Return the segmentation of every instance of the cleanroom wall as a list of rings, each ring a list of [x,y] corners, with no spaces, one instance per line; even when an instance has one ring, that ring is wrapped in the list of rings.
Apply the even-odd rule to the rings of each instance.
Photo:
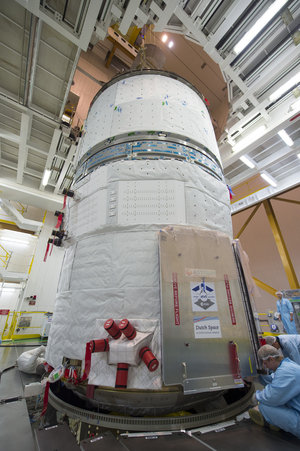
[[[62,262],[64,254],[64,249],[54,245],[50,256],[50,251],[45,263],[44,258],[48,239],[51,235],[52,231],[56,225],[57,219],[52,212],[47,212],[43,226],[38,241],[34,258],[29,277],[24,294],[24,298],[34,295],[37,295],[37,301],[35,306],[35,310],[52,312],[54,308],[57,286]]]

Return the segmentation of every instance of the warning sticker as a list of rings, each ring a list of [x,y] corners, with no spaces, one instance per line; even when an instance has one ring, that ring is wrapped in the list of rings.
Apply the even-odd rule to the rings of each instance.
[[[230,315],[231,317],[232,325],[236,325],[236,319],[233,305],[231,293],[229,279],[227,274],[224,274],[224,278],[226,290],[229,307]]]
[[[190,282],[191,293],[192,307],[192,311],[196,312],[199,311],[205,312],[206,311],[218,311],[216,299],[215,287],[213,282],[202,282]]]
[[[220,323],[220,321],[218,317],[196,317],[193,319],[194,325],[194,334],[196,339],[199,338],[222,338]]]
[[[177,273],[173,272],[175,273],[172,273],[173,294],[174,300],[174,313],[175,325],[180,325],[180,320],[179,303],[178,290],[178,286]]]

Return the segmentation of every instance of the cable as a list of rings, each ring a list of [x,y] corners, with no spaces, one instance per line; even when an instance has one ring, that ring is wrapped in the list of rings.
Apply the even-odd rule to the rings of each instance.
[[[26,344],[22,345],[10,344],[5,345],[7,344],[2,345],[4,344],[2,344],[1,343],[0,348],[3,347],[3,348],[10,347],[34,347],[38,345],[39,343],[35,343],[33,344]],[[41,342],[41,343],[43,346],[47,346],[47,342]]]
[[[17,365],[15,364],[11,366],[6,368],[1,371],[0,372],[0,381],[1,383],[1,378],[3,373],[7,371],[17,367]]]

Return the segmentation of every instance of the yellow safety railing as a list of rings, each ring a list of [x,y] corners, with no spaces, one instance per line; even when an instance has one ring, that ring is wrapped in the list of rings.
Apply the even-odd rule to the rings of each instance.
[[[0,244],[0,266],[6,269],[8,265],[12,253],[8,251]]]
[[[50,312],[42,311],[15,311],[9,313],[6,320],[2,334],[2,340],[8,340],[39,338],[41,335],[41,330],[43,326],[45,319],[45,315]]]

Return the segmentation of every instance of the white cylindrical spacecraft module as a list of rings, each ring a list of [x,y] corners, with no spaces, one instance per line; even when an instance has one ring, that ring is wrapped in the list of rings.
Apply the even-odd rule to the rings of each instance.
[[[68,200],[65,216],[66,247],[46,356],[47,362],[53,367],[70,362],[81,362],[81,370],[90,385],[118,390],[115,375],[126,368],[126,389],[163,391],[165,387],[178,384],[182,386],[185,394],[242,386],[240,376],[231,371],[230,380],[222,382],[218,375],[224,373],[224,366],[219,370],[200,367],[189,371],[184,356],[180,356],[178,366],[170,357],[175,352],[169,331],[167,308],[169,294],[164,291],[165,269],[173,263],[163,262],[159,246],[160,239],[167,243],[169,238],[176,242],[176,230],[199,233],[205,242],[212,243],[201,235],[202,230],[213,234],[213,240],[231,242],[232,234],[229,194],[223,175],[219,152],[209,114],[201,96],[190,83],[171,73],[153,70],[143,70],[121,74],[104,85],[91,104],[79,150],[78,165],[73,185],[74,197]],[[223,277],[224,292],[218,294],[216,278],[219,270],[211,268],[195,270],[196,261],[190,264],[186,261],[184,270],[189,294],[180,298],[180,309],[191,312],[174,329],[184,345],[186,352],[199,352],[197,346],[207,344],[208,350],[222,341],[240,337],[243,343],[249,341],[247,326],[242,311],[239,331],[229,332],[234,325],[232,308],[238,323],[237,301],[233,300],[230,307],[227,279]],[[104,352],[91,352],[89,364],[86,360],[86,344],[94,340],[109,340],[109,348]],[[168,282],[174,306],[179,270],[173,269]],[[216,335],[202,334],[198,316],[205,316],[207,328]],[[185,236],[188,253],[193,254],[193,237]],[[232,352],[228,350],[228,358],[219,357],[224,365],[230,367]],[[169,371],[176,373],[179,364],[182,378],[172,380]],[[199,374],[199,382],[190,391],[187,381],[196,380]],[[168,253],[163,244],[163,259]],[[214,261],[221,261],[220,257],[214,256]]]

